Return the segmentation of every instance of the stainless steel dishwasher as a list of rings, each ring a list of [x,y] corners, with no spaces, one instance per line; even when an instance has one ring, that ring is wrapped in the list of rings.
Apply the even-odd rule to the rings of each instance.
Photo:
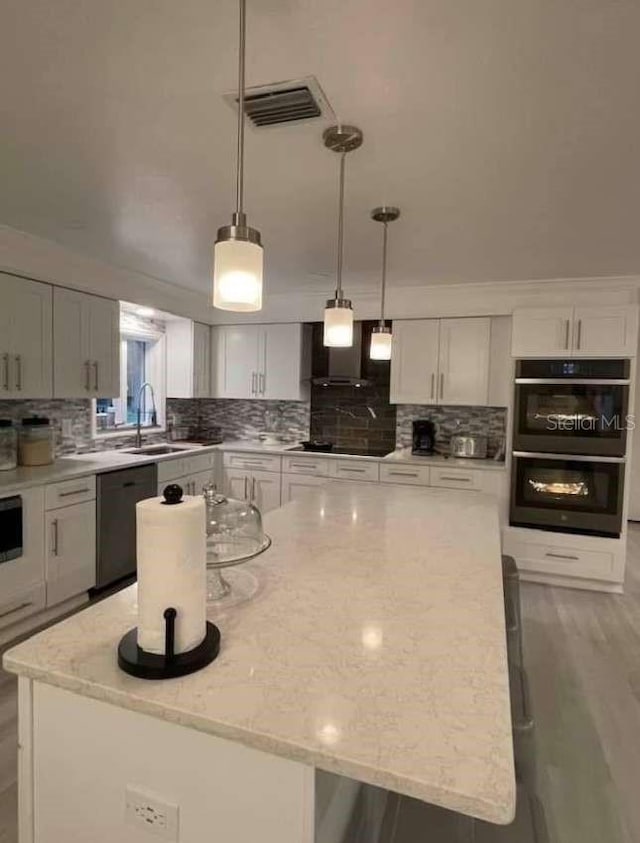
[[[153,464],[104,473],[97,476],[97,555],[96,588],[102,589],[127,576],[136,574],[136,519],[135,506],[138,501],[157,495],[157,466]]]

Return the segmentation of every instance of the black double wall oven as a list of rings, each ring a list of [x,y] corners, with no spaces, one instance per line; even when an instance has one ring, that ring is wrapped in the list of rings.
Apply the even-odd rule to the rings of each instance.
[[[510,517],[510,525],[598,536],[619,537],[622,529],[623,499],[627,434],[633,422],[628,413],[630,360],[575,360],[519,360],[516,365],[515,402]]]

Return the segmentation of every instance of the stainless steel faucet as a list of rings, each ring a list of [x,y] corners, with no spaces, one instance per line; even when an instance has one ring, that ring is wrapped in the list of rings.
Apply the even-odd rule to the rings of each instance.
[[[140,387],[138,393],[137,421],[136,430],[136,447],[140,448],[142,444],[141,423],[141,404],[144,391],[147,386],[150,390],[152,405],[152,425],[157,424],[157,412],[153,387],[150,382],[144,382]]]

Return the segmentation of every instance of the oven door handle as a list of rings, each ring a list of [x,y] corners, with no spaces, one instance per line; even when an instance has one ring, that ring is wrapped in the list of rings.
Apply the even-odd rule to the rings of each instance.
[[[626,464],[626,457],[620,457],[589,456],[572,454],[563,454],[536,452],[512,451],[513,458],[530,458],[543,460],[556,460],[561,461],[603,463],[622,464]]]
[[[627,386],[631,383],[629,379],[614,379],[592,378],[588,379],[562,378],[516,378],[515,383],[519,385],[543,385],[592,386]]]

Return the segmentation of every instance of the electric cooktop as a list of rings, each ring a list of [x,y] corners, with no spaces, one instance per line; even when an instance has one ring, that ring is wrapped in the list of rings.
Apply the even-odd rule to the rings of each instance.
[[[332,454],[383,458],[392,452],[387,448],[362,448],[334,446],[329,450],[325,451],[315,451],[311,449],[306,449],[301,445],[287,450],[311,453],[317,453],[321,456],[323,453]]]

